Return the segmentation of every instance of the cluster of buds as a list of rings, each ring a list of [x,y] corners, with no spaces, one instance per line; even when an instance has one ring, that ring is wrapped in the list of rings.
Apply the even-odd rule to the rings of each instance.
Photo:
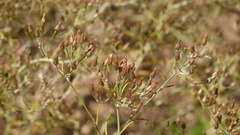
[[[116,106],[121,107],[125,107],[134,111],[140,110],[147,99],[151,98],[155,93],[156,95],[156,88],[159,81],[153,81],[153,79],[156,75],[156,67],[149,76],[149,80],[145,86],[142,86],[143,80],[143,78],[137,79],[137,78],[134,72],[135,70],[135,64],[128,64],[128,58],[126,55],[119,63],[119,59],[118,56],[113,57],[115,56],[111,53],[103,63],[102,68],[103,66],[102,71],[98,66],[97,68],[98,62],[98,57],[95,58],[92,62],[92,66],[97,69],[96,74],[99,78],[99,82],[96,84],[91,84],[90,88],[89,89],[90,92],[96,100],[98,102],[104,103],[107,102],[113,103]],[[114,86],[114,87],[109,86],[108,81],[108,75],[112,73],[114,73],[110,71],[113,70],[116,74],[116,82]]]
[[[183,119],[181,117],[183,116],[179,114],[176,120],[176,124],[180,126],[181,126],[182,131],[181,131],[183,135],[185,132],[185,131],[187,123],[186,121],[182,121],[181,119]]]
[[[229,102],[227,106],[223,106],[222,104],[218,105],[217,104],[218,93],[218,89],[215,89],[215,91],[211,93],[207,96],[208,95],[204,95],[202,99],[202,103],[206,106],[210,113],[214,121],[213,126],[216,131],[220,133],[220,132],[224,131],[228,133],[232,132],[236,132],[240,130],[236,127],[239,127],[240,125],[239,121],[238,112],[237,114],[239,108],[235,106],[236,100],[234,99]]]
[[[185,59],[181,59],[181,50],[180,52],[181,46],[181,40],[179,40],[175,46],[175,58],[176,64],[175,68],[176,72],[180,72],[181,75],[187,76],[193,74],[196,68],[197,68],[197,64],[196,63],[197,59],[203,58],[205,57],[209,58],[208,53],[209,51],[210,50],[205,47],[207,43],[209,37],[207,33],[204,37],[204,38],[201,45],[199,46],[192,45],[190,46],[184,46],[183,48],[184,52],[182,53],[186,54],[186,55]],[[211,77],[207,78],[207,81],[202,83],[211,83],[217,76],[219,71],[218,70],[212,74]]]
[[[44,33],[46,21],[46,14],[44,13],[42,17],[40,26],[38,27],[36,27],[35,34],[34,35],[35,37],[39,37],[40,35],[40,34]],[[29,22],[28,24],[28,29],[27,29],[29,33],[29,34],[33,36],[33,28]]]

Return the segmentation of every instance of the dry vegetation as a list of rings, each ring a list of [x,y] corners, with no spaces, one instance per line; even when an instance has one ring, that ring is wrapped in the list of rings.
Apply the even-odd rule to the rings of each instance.
[[[240,93],[240,2],[236,0],[200,0],[196,1],[190,0],[183,1],[179,0],[71,0],[2,0],[0,4],[0,135],[13,135],[17,134],[24,135],[67,135],[71,134],[78,135],[106,134],[125,135],[170,135],[183,134],[190,135],[194,134],[213,135],[239,135],[240,129],[239,113]]]

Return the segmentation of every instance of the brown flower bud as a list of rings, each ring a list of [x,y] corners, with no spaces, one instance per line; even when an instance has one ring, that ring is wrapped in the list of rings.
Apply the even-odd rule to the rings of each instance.
[[[104,86],[104,83],[102,78],[99,78],[99,82],[97,83],[101,86]]]
[[[132,94],[131,95],[131,90],[130,89],[126,92],[125,97],[129,99],[130,98]]]
[[[95,98],[99,100],[101,100],[101,96],[100,89],[96,89],[95,93],[94,94]]]
[[[61,21],[59,21],[57,25],[56,25],[54,29],[55,31],[59,31],[61,23]]]
[[[55,56],[53,60],[53,63],[56,67],[59,63],[58,56]]]
[[[73,43],[72,44],[73,48],[76,48],[78,43],[78,41],[77,37],[74,37]]]
[[[156,87],[159,82],[160,81],[157,81],[153,82],[150,86],[152,90],[156,88]]]
[[[130,75],[131,79],[135,79],[136,77],[134,72],[133,73],[132,71]]]
[[[136,82],[137,87],[140,87],[142,84],[143,78],[142,78]]]
[[[108,99],[114,100],[115,94],[114,90],[113,90],[107,94]]]
[[[110,56],[107,56],[109,57],[105,60],[103,65],[106,66],[110,66],[112,63],[113,58],[113,54],[110,54]]]
[[[187,122],[185,121],[181,124],[181,128],[184,130],[186,127]]]
[[[140,101],[136,106],[135,108],[138,110],[140,110],[143,104],[143,100],[140,100]]]
[[[195,52],[195,49],[193,44],[190,48],[190,52],[193,53]]]
[[[98,63],[98,56],[96,56],[96,57],[93,61],[93,66],[96,67]]]
[[[150,76],[150,78],[154,78],[156,76],[156,72],[157,68],[155,67],[151,73]]]
[[[217,112],[216,104],[215,103],[212,107],[212,113],[215,115]]]
[[[63,41],[65,47],[67,47],[69,44],[68,39],[65,39],[67,40]]]
[[[44,32],[44,24],[41,24],[39,28],[39,32],[42,33]]]
[[[233,109],[231,113],[231,116],[236,116],[237,112],[238,112],[238,108],[234,109]]]
[[[192,66],[191,66],[189,70],[190,70],[189,73],[189,74],[193,74],[195,70],[195,68],[198,66],[194,65]]]
[[[203,99],[202,97],[202,101],[205,105],[205,103],[209,102],[209,99],[207,95],[204,95]]]
[[[233,128],[233,124],[231,122],[230,126],[228,126],[227,130],[228,132],[232,132]]]
[[[132,95],[130,95],[132,96],[128,99],[133,102],[134,101],[137,99],[138,94],[136,93]]]
[[[195,58],[193,58],[188,61],[189,65],[193,65],[195,61]]]
[[[89,57],[92,55],[94,49],[92,45],[91,44],[87,50],[86,50],[85,54],[88,58]]]
[[[179,114],[176,120],[176,122],[178,125],[181,121],[181,115]]]
[[[207,83],[211,83],[217,76],[219,72],[219,70],[215,71],[211,76],[212,77],[207,78]]]
[[[60,45],[61,46],[59,46],[61,51],[64,51],[65,47],[64,42],[63,40]]]
[[[70,64],[69,66],[65,68],[65,72],[63,73],[67,74],[70,73],[71,69],[70,68]]]
[[[166,124],[165,122],[165,127],[168,128],[170,124],[170,119],[167,119]]]
[[[175,49],[178,50],[179,50],[181,46],[180,42],[181,44],[181,40],[178,40],[177,44],[175,45]]]
[[[207,43],[208,38],[208,34],[205,34],[205,36],[202,42],[202,44],[204,47]]]
[[[45,24],[45,18],[46,14],[44,13],[43,12],[43,16],[41,20],[41,24]]]
[[[233,109],[235,104],[235,99],[233,99],[230,105],[230,108]]]
[[[30,23],[28,23],[28,30],[29,34],[32,34],[33,30],[33,29]]]
[[[94,92],[94,84],[91,84],[89,88],[89,91],[92,95]]]
[[[177,62],[180,58],[180,51],[177,51],[175,55],[175,59]]]
[[[214,96],[213,94],[214,98],[216,98],[218,97],[218,89],[219,88],[215,89]]]
[[[75,37],[73,33],[69,35],[68,37],[68,41],[71,45],[72,44],[74,40],[74,36]]]
[[[77,67],[77,61],[73,61],[71,65],[72,70],[75,70]]]

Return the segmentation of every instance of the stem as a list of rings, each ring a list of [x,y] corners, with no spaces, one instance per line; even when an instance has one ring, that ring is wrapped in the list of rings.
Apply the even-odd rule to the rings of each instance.
[[[120,117],[118,104],[116,108],[117,116],[117,135],[118,135],[122,134],[120,132]]]
[[[94,125],[98,135],[100,135],[100,133],[96,122],[88,109],[83,100],[77,92],[76,90],[69,79],[70,78],[66,78],[67,81],[77,96],[84,108],[88,114],[92,121]]]

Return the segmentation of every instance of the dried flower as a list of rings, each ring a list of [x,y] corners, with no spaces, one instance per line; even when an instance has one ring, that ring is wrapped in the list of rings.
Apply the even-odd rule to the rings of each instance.
[[[180,42],[181,44],[181,40],[178,40],[177,44],[175,45],[175,49],[178,50],[179,50],[181,46]]]

